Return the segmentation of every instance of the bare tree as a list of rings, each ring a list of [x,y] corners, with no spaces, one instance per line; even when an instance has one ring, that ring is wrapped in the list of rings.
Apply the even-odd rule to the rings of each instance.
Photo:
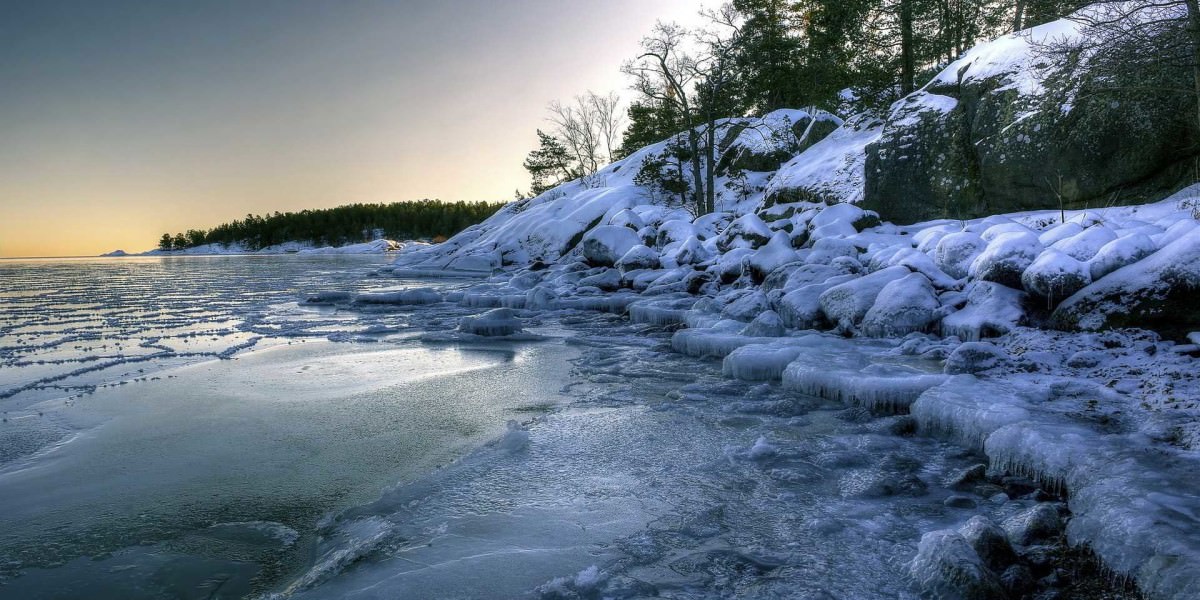
[[[633,88],[647,98],[670,107],[680,118],[685,129],[681,134],[688,158],[693,200],[698,215],[715,211],[716,132],[727,103],[726,98],[733,83],[733,53],[738,33],[737,14],[729,4],[716,12],[706,13],[713,27],[692,32],[674,23],[657,23],[651,34],[642,40],[642,54],[622,66],[622,71],[633,79]]]
[[[585,95],[576,96],[574,104],[551,103],[549,107],[550,120],[555,126],[555,135],[563,142],[575,159],[583,176],[594,174],[600,167],[614,160],[614,144],[619,141],[623,125],[623,116],[620,110],[619,97],[614,93],[603,96],[589,90]]]
[[[601,96],[590,90],[586,96],[587,103],[595,113],[596,121],[604,147],[606,161],[611,162],[615,160],[616,150],[620,143],[625,124],[625,117],[620,102],[619,96],[614,92]]]
[[[646,97],[669,106],[679,115],[686,129],[684,133],[689,156],[692,184],[692,198],[699,214],[707,213],[701,174],[702,166],[700,133],[696,130],[697,112],[694,107],[691,89],[697,76],[696,58],[684,49],[689,35],[688,30],[675,23],[664,23],[659,21],[650,34],[641,40],[643,53],[622,66],[622,71],[633,79],[633,88]]]

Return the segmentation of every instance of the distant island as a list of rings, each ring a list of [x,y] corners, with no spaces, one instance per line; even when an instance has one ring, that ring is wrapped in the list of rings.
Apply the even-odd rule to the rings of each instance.
[[[261,215],[247,214],[245,218],[224,223],[208,230],[194,229],[174,234],[164,233],[152,253],[230,253],[274,251],[282,253],[348,250],[352,253],[377,252],[400,249],[399,243],[389,240],[422,240],[439,242],[490,216],[504,206],[504,202],[446,202],[426,200],[370,204],[357,203],[331,208]],[[112,252],[112,256],[125,255]]]

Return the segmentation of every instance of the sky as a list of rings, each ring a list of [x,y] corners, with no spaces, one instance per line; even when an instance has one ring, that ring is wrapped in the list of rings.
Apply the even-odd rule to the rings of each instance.
[[[151,249],[162,233],[207,228],[248,214],[428,198],[448,200],[507,200],[529,184],[520,162],[536,143],[535,129],[546,126],[546,104],[591,90],[632,95],[619,69],[657,19],[696,24],[698,0],[429,0],[143,0],[0,0],[0,256],[68,256]]]

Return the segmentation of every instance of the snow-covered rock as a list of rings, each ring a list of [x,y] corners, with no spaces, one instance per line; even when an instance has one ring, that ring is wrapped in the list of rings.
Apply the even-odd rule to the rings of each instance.
[[[741,335],[752,337],[782,337],[786,332],[783,323],[779,315],[775,311],[767,310],[757,315],[746,327],[741,330]]]
[[[934,254],[934,261],[937,267],[949,275],[959,279],[967,277],[970,265],[987,246],[986,242],[978,235],[971,232],[962,231],[945,235],[937,244]]]
[[[717,249],[723,253],[736,248],[742,248],[755,249],[767,243],[771,238],[773,233],[764,221],[754,213],[749,213],[734,220],[717,238]]]
[[[968,269],[969,274],[978,279],[997,283],[1014,288],[1021,288],[1021,277],[1024,272],[1038,257],[1043,252],[1043,247],[1035,234],[1027,231],[1010,231],[999,234],[989,242],[984,251],[977,256]]]
[[[1056,248],[1051,248],[1042,253],[1024,272],[1021,277],[1022,284],[1027,291],[1047,300],[1052,306],[1091,283],[1091,271],[1088,265]]]
[[[939,319],[940,303],[928,278],[920,273],[910,273],[883,286],[872,305],[863,318],[861,329],[864,334],[873,337],[901,337],[913,332],[926,331]]]
[[[582,239],[582,250],[583,256],[592,266],[614,266],[618,260],[635,247],[640,245],[641,241],[635,231],[625,227],[610,225],[597,227],[588,231]]]
[[[1092,280],[1097,280],[1123,267],[1136,262],[1155,252],[1158,248],[1157,244],[1147,235],[1143,233],[1133,233],[1133,234],[1113,240],[1101,247],[1089,262]]]
[[[959,310],[945,317],[942,321],[942,334],[949,336],[955,336],[963,340],[975,340],[1000,335],[1009,331],[1026,320],[1026,311],[1027,295],[1021,291],[988,281],[976,281],[969,284],[966,295],[966,304]]]
[[[627,272],[640,269],[657,269],[660,265],[660,259],[658,253],[646,246],[639,244],[629,249],[620,259],[616,261],[615,266],[623,272]]]
[[[763,282],[770,273],[781,266],[790,263],[797,262],[801,259],[792,247],[790,235],[782,231],[774,234],[766,245],[757,250],[749,259],[748,264],[752,278],[757,282]]]
[[[1118,269],[1066,299],[1054,312],[1052,319],[1059,327],[1094,330],[1117,327],[1142,326],[1181,336],[1200,327],[1200,308],[1194,299],[1200,291],[1200,229],[1195,229],[1148,257]]]
[[[832,287],[820,295],[819,300],[822,311],[828,321],[837,325],[839,329],[846,331],[854,330],[874,304],[878,295],[886,285],[912,273],[907,268],[898,266],[878,271]]]

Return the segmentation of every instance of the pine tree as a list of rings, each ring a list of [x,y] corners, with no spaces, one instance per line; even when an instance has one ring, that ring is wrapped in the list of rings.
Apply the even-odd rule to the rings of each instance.
[[[557,138],[538,129],[537,134],[539,141],[539,147],[529,153],[523,164],[524,168],[531,174],[531,194],[537,196],[562,182],[578,177],[578,171],[568,150]]]
[[[651,98],[647,98],[631,103],[627,110],[629,124],[622,136],[621,145],[617,153],[617,158],[624,158],[641,148],[661,141],[677,133],[683,128],[683,124],[677,112],[669,105]]]
[[[164,251],[171,251],[173,248],[173,240],[172,236],[168,233],[163,233],[158,244],[158,249]]]
[[[800,4],[792,0],[734,0],[732,5],[742,20],[738,42],[734,55],[734,68],[741,95],[745,100],[746,108],[760,114],[780,108],[806,105],[811,99],[805,87],[806,82],[802,72],[802,56],[804,41],[800,34]]]

